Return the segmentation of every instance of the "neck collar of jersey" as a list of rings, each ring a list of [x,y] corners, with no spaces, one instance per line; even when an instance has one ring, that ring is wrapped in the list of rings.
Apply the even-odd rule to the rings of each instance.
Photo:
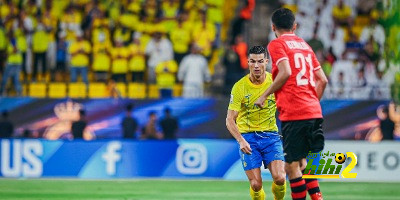
[[[281,37],[284,36],[295,36],[295,34],[293,33],[284,33],[286,34],[282,34]]]
[[[247,81],[250,86],[255,88],[259,88],[265,85],[267,81],[266,80],[266,75],[265,73],[265,78],[263,82],[264,83],[258,84],[258,85],[251,82],[250,78],[250,74],[248,74]]]

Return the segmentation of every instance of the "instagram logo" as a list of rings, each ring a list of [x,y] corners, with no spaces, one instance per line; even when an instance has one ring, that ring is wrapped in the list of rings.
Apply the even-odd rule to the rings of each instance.
[[[207,168],[208,162],[207,164],[208,159],[207,150],[202,144],[197,144],[191,143],[193,144],[183,144],[178,147],[176,154],[176,166],[179,172],[183,174],[192,175],[201,174],[205,172]]]

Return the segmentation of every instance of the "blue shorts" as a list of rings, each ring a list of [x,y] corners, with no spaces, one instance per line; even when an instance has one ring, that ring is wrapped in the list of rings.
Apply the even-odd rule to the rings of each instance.
[[[250,133],[241,134],[244,138],[250,145],[252,151],[251,155],[243,153],[239,148],[240,157],[242,162],[242,165],[245,171],[261,167],[263,161],[265,169],[269,163],[275,160],[280,160],[285,161],[283,151],[282,140],[281,142],[280,135],[276,132],[252,132]]]

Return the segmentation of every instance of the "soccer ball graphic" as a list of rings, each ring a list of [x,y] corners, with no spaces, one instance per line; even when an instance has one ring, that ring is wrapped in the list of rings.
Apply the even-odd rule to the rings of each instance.
[[[342,153],[337,153],[335,156],[335,161],[339,164],[341,164],[345,162],[346,158],[346,156]]]

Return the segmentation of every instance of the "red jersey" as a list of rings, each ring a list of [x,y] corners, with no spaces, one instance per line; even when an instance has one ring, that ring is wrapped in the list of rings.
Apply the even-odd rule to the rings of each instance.
[[[278,118],[282,121],[305,120],[309,119],[322,118],[322,113],[320,103],[315,88],[314,71],[320,69],[321,67],[311,47],[302,39],[293,34],[284,34],[270,42],[268,49],[271,58],[272,66],[272,75],[274,80],[279,71],[277,64],[284,60],[288,60],[289,62],[292,74],[284,85],[280,89],[275,92],[276,102],[277,108],[280,114]]]

